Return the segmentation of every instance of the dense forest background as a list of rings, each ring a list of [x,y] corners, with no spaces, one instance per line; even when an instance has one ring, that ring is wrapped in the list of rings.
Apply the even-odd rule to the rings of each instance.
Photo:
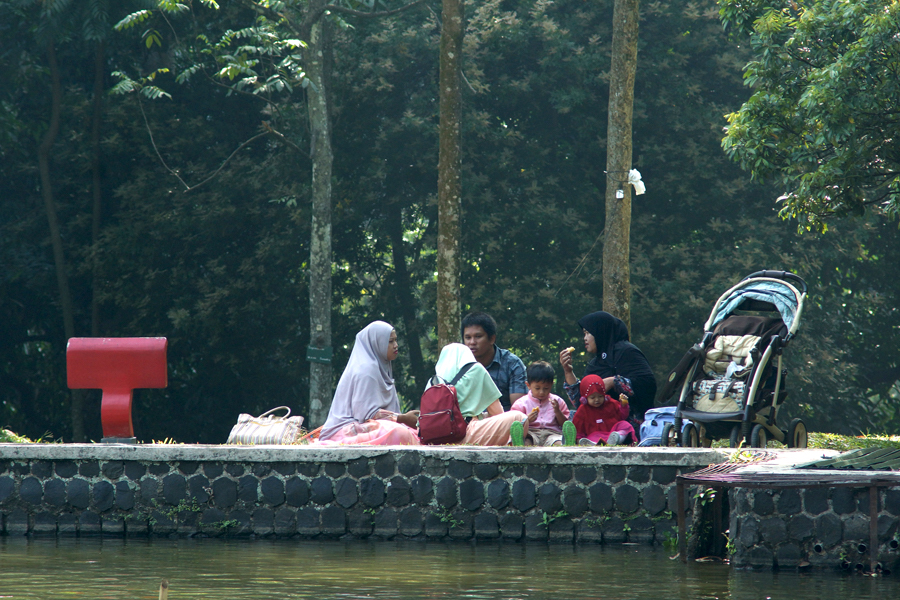
[[[66,329],[45,194],[52,188],[76,336],[166,336],[169,341],[169,387],[135,392],[135,434],[143,440],[222,443],[238,414],[287,405],[297,414],[308,414],[308,374],[309,146],[303,85],[243,92],[198,69],[190,79],[175,81],[185,67],[184,40],[251,27],[258,15],[243,2],[222,2],[218,11],[195,1],[180,19],[154,18],[122,32],[112,26],[147,2],[59,1],[54,12],[37,1],[0,2],[0,425],[29,436],[72,440],[71,397],[65,378]],[[648,192],[632,201],[632,340],[645,352],[660,380],[698,337],[715,299],[744,275],[760,269],[791,270],[811,286],[800,335],[786,354],[790,395],[784,416],[803,416],[812,430],[848,433],[900,430],[900,335],[897,225],[874,215],[831,221],[828,233],[798,233],[796,223],[779,219],[776,200],[784,190],[749,178],[720,147],[726,117],[751,95],[741,73],[750,56],[745,40],[724,31],[714,0],[645,2],[641,10],[634,118],[634,167],[641,171]],[[528,360],[554,360],[560,348],[578,344],[577,318],[601,307],[605,139],[612,1],[487,0],[468,3],[464,62],[462,270],[462,309],[489,311],[501,326],[497,342]],[[440,2],[429,0],[414,10],[375,20],[333,14],[332,97],[334,168],[333,318],[336,378],[346,361],[356,332],[374,318],[390,321],[400,336],[401,356],[394,366],[402,399],[414,406],[438,351],[435,330],[438,39]],[[157,72],[153,83],[169,95],[112,94],[116,71],[136,80]],[[100,439],[99,392],[83,392],[86,438]],[[58,66],[59,130],[53,138],[54,60]]]

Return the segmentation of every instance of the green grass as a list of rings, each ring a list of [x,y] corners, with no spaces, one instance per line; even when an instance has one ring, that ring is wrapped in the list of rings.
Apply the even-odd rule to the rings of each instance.
[[[857,436],[846,436],[834,434],[809,432],[808,444],[810,448],[847,451],[865,448],[900,448],[900,435],[872,434]]]
[[[34,441],[24,436],[21,436],[7,429],[0,429],[0,443],[34,443]]]

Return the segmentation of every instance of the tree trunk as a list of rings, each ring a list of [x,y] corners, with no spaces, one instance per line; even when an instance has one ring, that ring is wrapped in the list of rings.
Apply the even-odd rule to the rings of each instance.
[[[615,0],[613,19],[613,32],[609,106],[608,113],[606,211],[603,262],[603,309],[623,320],[630,331],[631,290],[630,285],[630,264],[631,187],[626,182],[632,159],[632,120],[637,51],[639,0]]]
[[[330,349],[332,345],[331,314],[332,277],[332,221],[331,188],[333,153],[331,143],[331,126],[328,101],[328,82],[326,66],[328,43],[327,19],[321,17],[311,27],[306,54],[306,74],[311,84],[307,89],[307,100],[311,142],[310,153],[312,161],[312,211],[309,282],[310,320],[310,347]],[[309,425],[313,428],[325,423],[332,398],[332,366],[330,362],[310,362],[310,400]],[[322,0],[314,0],[310,5],[311,11],[326,3]]]
[[[440,49],[439,102],[440,117],[439,134],[438,194],[437,289],[437,329],[439,348],[459,339],[460,296],[459,291],[460,251],[461,159],[461,64],[464,29],[464,0],[443,0]]]
[[[100,327],[100,314],[98,296],[99,281],[98,264],[98,249],[102,206],[101,175],[100,170],[101,158],[100,135],[102,120],[105,61],[105,42],[99,41],[95,49],[95,77],[93,91],[92,129],[91,133],[92,143],[92,232],[92,290],[91,313],[91,337],[99,337]]]
[[[399,207],[391,216],[387,225],[391,239],[395,281],[400,314],[407,336],[405,344],[408,348],[410,371],[415,381],[417,390],[424,389],[428,375],[425,369],[420,340],[421,333],[419,323],[416,317],[416,301],[406,263],[406,254],[404,246],[402,216]]]
[[[70,291],[68,278],[57,211],[50,179],[50,170],[49,163],[51,150],[59,130],[61,99],[62,95],[60,73],[53,43],[48,43],[46,50],[51,79],[51,113],[48,128],[38,148],[38,156],[42,195],[47,215],[63,318],[65,340],[75,337],[74,316],[74,307]],[[73,442],[84,442],[83,396],[77,391],[70,392]]]

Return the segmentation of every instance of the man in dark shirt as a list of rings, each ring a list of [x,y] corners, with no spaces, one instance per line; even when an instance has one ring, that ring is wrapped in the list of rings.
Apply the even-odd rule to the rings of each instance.
[[[462,320],[461,331],[463,342],[472,352],[476,360],[484,366],[501,392],[500,401],[505,411],[509,411],[512,403],[527,393],[525,366],[520,358],[506,349],[498,348],[495,343],[497,326],[493,318],[488,314],[481,312],[467,314]]]

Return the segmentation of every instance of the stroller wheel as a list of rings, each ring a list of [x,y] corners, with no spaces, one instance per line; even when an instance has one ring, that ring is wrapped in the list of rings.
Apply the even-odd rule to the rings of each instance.
[[[750,437],[750,447],[757,448],[766,448],[768,441],[768,432],[763,425],[757,424],[752,429]]]
[[[805,425],[801,418],[796,418],[791,421],[787,431],[786,444],[789,448],[808,448],[808,433]]]
[[[690,447],[694,448],[700,446],[699,439],[699,434],[697,429],[692,422],[686,425],[685,425],[682,431],[681,443],[682,447]]]
[[[729,446],[732,448],[738,448],[744,440],[741,436],[741,425],[735,425],[731,430],[729,440]]]
[[[674,447],[678,445],[677,437],[673,423],[665,423],[661,433],[660,446],[667,447]]]

